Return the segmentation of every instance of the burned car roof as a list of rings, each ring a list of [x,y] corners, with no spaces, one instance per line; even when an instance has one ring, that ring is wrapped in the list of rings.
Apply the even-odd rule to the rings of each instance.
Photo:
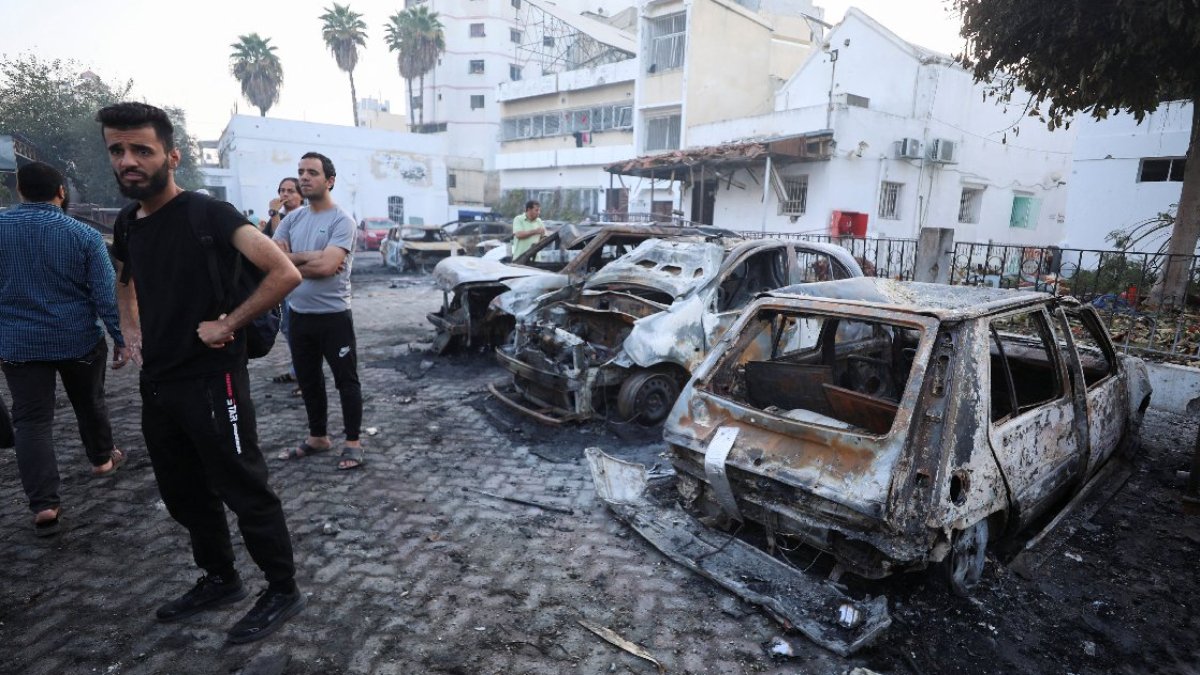
[[[615,284],[631,284],[648,287],[667,292],[677,298],[712,278],[720,268],[724,252],[721,246],[710,243],[674,240],[648,239],[631,252],[593,274],[584,285],[585,291]]]
[[[862,277],[789,286],[764,293],[759,297],[788,298],[820,298],[853,302],[895,310],[909,311],[933,316],[943,320],[961,320],[994,312],[1043,302],[1053,297],[1046,293],[984,287],[958,286],[930,283],[898,281],[871,277]]]

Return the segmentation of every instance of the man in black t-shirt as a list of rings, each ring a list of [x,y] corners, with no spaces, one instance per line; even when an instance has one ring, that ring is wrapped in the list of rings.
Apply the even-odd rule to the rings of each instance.
[[[247,593],[234,567],[234,555],[223,504],[235,513],[248,552],[267,577],[268,587],[252,609],[228,631],[231,643],[249,642],[268,635],[303,608],[306,597],[297,589],[290,538],[280,501],[267,482],[267,468],[258,445],[254,408],[249,393],[245,340],[240,329],[278,303],[300,283],[301,275],[273,243],[231,205],[177,187],[173,175],[181,157],[173,142],[173,126],[164,111],[141,103],[121,103],[102,109],[97,115],[121,194],[139,202],[137,211],[115,225],[113,254],[117,262],[117,295],[126,346],[117,361],[131,360],[142,367],[143,432],[161,495],[169,513],[190,533],[195,563],[206,572],[191,590],[157,609],[158,620],[171,621],[243,599]],[[209,257],[201,236],[211,237],[220,265],[231,276],[239,253],[265,274],[257,289],[236,308],[219,307],[208,267]],[[207,227],[197,230],[192,220],[202,216]]]

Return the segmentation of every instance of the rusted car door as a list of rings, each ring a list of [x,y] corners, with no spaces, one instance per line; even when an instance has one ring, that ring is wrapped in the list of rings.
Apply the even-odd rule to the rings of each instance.
[[[1071,335],[1071,347],[1077,353],[1086,392],[1086,406],[1088,418],[1088,454],[1086,475],[1091,475],[1101,463],[1110,456],[1121,440],[1128,414],[1128,404],[1126,400],[1127,385],[1118,367],[1118,358],[1094,310],[1089,307],[1065,308],[1064,314]]]
[[[1080,453],[1086,451],[1077,423],[1077,402],[1062,354],[1053,333],[1047,312],[1041,307],[994,317],[979,327],[987,348],[978,350],[980,370],[987,374],[990,447],[1001,469],[1017,519],[1024,525],[1050,501],[1077,478],[1082,467]]]

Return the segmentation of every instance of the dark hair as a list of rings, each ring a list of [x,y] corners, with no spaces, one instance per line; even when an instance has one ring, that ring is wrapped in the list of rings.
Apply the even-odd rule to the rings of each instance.
[[[332,178],[336,177],[336,170],[331,160],[322,154],[315,152],[308,152],[303,155],[301,159],[316,159],[321,161],[323,173],[326,178]]]
[[[95,120],[100,123],[102,128],[111,128],[121,130],[129,130],[150,126],[154,129],[157,139],[162,143],[164,150],[168,152],[174,149],[174,128],[167,113],[161,109],[147,104],[135,102],[122,102],[105,107],[96,114]]]
[[[528,200],[525,205],[525,210],[528,211],[536,206],[540,206],[540,202],[536,200]]]
[[[25,200],[31,202],[49,202],[58,196],[59,187],[65,187],[62,174],[52,166],[41,162],[32,162],[19,167],[16,173],[18,191]]]
[[[286,177],[280,181],[279,185],[277,188],[277,193],[279,188],[281,188],[284,183],[292,182],[295,190],[299,195],[300,191],[300,187],[299,180],[294,177]]]

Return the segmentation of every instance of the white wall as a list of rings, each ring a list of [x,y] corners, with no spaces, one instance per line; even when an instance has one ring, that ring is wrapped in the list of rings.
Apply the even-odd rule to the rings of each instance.
[[[214,171],[208,184],[226,186],[228,200],[241,210],[252,209],[257,216],[265,213],[281,179],[296,175],[300,158],[305,152],[314,151],[328,156],[336,166],[337,178],[332,194],[333,200],[358,218],[388,215],[388,196],[403,196],[406,220],[415,216],[429,223],[451,220],[446,181],[445,143],[440,135],[425,135],[246,116],[234,116],[219,140],[225,168]]]
[[[1072,123],[1072,128],[1078,130],[1078,141],[1069,179],[1065,241],[1071,248],[1110,249],[1114,246],[1104,238],[1113,230],[1126,230],[1163,212],[1173,211],[1181,196],[1182,182],[1138,182],[1141,159],[1181,157],[1186,154],[1193,106],[1186,102],[1165,103],[1138,124],[1132,115],[1120,114],[1101,121],[1079,115]],[[1156,250],[1163,239],[1158,237],[1143,242],[1138,250]]]

